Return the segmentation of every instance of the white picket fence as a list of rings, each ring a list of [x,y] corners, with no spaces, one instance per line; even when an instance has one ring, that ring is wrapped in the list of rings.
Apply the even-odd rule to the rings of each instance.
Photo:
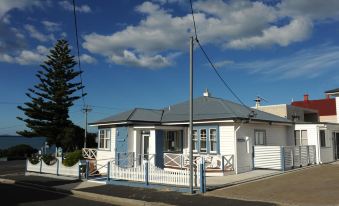
[[[108,178],[118,180],[126,180],[131,181],[146,182],[158,184],[178,185],[185,186],[189,186],[189,170],[167,171],[150,164],[149,163],[148,168],[144,165],[139,166],[130,168],[122,168],[112,163],[110,165],[110,172]]]
[[[28,159],[26,162],[26,171],[29,172],[36,172],[50,174],[61,175],[68,176],[72,176],[79,177],[79,172],[80,166],[79,168],[79,163],[77,163],[71,167],[65,166],[59,161],[56,161],[56,163],[52,165],[48,165],[42,160],[41,160],[36,164],[32,164]]]

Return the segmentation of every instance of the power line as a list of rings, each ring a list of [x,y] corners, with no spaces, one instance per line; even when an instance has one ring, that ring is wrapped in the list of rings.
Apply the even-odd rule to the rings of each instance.
[[[240,98],[233,90],[230,86],[217,70],[213,63],[211,59],[208,55],[206,51],[205,51],[198,38],[196,26],[194,15],[192,0],[190,0],[191,12],[193,21],[195,36],[195,40],[198,44],[199,47],[203,53],[205,57],[223,84],[230,92],[239,102],[242,105],[250,111],[250,112],[249,116],[254,115],[254,111],[246,105],[243,102]]]
[[[78,33],[78,29],[77,20],[76,11],[75,0],[73,0],[73,9],[74,23],[75,29],[76,41],[77,51],[78,61],[78,65],[80,72],[80,76],[79,74],[81,85],[81,94],[84,107],[86,105],[85,101],[83,85],[82,72],[80,56],[79,42]]]

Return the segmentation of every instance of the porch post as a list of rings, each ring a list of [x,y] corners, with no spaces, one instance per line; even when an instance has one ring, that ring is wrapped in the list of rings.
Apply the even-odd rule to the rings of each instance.
[[[111,163],[112,162],[108,161],[107,166],[107,181],[110,181],[110,169]]]

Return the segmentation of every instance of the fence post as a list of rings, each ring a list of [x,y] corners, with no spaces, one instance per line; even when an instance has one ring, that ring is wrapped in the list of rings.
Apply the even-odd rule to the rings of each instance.
[[[78,166],[78,179],[81,180],[81,164],[82,166],[81,161],[80,159]]]
[[[294,168],[294,153],[295,147],[292,147],[291,152],[292,168]]]
[[[285,149],[282,145],[281,147],[281,169],[284,173],[285,169]]]
[[[222,158],[221,165],[222,163],[221,167],[223,175],[224,175],[224,157],[225,156],[221,155],[221,160]]]
[[[302,167],[302,163],[301,150],[301,146],[299,146],[299,161],[300,159],[299,164],[300,164],[299,167]]]
[[[107,181],[110,181],[110,168],[111,170],[110,166],[111,168],[111,163],[112,162],[108,161],[107,166]]]
[[[202,158],[201,161],[200,166],[199,164],[200,168],[200,191],[201,193],[205,193],[206,191],[206,186],[205,175],[204,158]]]
[[[145,173],[145,184],[148,185],[149,185],[149,172],[148,161],[145,161],[144,167]]]
[[[57,159],[57,168],[56,175],[59,176],[59,159]]]
[[[310,159],[309,150],[309,146],[308,145],[306,146],[307,150],[307,165],[310,165]]]
[[[40,162],[40,173],[42,173],[42,161],[43,161],[41,157]]]
[[[90,174],[89,167],[89,162],[90,161],[86,160],[86,179],[89,179],[89,172]]]

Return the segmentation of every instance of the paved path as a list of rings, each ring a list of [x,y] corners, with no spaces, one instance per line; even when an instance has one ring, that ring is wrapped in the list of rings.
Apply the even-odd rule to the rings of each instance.
[[[24,174],[26,161],[24,160],[16,160],[12,161],[0,161],[0,176],[3,176],[17,174]]]
[[[209,192],[207,195],[217,197],[224,197],[248,200],[254,200],[279,203],[283,204],[302,205],[339,205],[339,165],[331,165],[327,164],[325,165],[319,166],[282,175],[273,177],[266,179],[227,188],[217,190]]]
[[[65,206],[69,205],[76,206],[76,205],[83,206],[107,206],[112,204],[103,203],[89,200],[82,199],[64,194],[47,191],[15,185],[5,184],[0,183],[1,205],[8,206],[14,206],[18,205],[23,206],[47,206],[45,205],[52,206],[58,206],[62,205]]]

